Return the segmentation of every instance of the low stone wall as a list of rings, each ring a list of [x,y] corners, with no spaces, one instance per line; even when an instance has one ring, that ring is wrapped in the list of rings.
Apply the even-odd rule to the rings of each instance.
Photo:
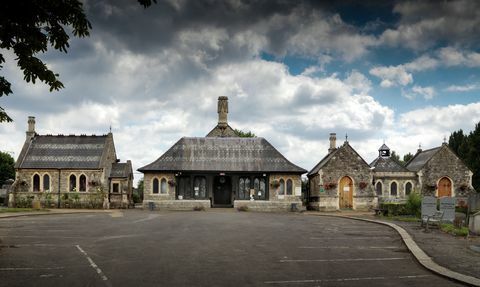
[[[339,200],[338,196],[319,196],[318,201],[308,202],[308,208],[312,210],[321,211],[335,211],[339,209]],[[378,203],[378,198],[371,196],[353,196],[353,210],[366,211],[376,207]]]
[[[292,211],[292,204],[296,204],[296,210],[299,211],[304,209],[301,201],[267,201],[257,200],[253,201],[247,200],[234,200],[234,208],[236,209],[240,208],[244,206],[248,208],[248,210],[253,211],[271,212],[288,211]]]
[[[480,212],[475,213],[477,214],[470,215],[469,224],[469,230],[474,233],[480,235]]]
[[[154,210],[192,210],[195,208],[199,208],[210,209],[211,204],[209,200],[165,200],[159,201],[143,200],[143,206],[146,210],[150,208],[150,203],[153,203],[154,207]]]

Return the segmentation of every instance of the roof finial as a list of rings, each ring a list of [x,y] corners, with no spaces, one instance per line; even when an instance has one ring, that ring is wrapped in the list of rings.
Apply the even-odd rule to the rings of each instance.
[[[443,144],[447,144],[447,140],[445,135],[443,139]]]
[[[110,125],[109,130],[110,134],[112,131],[112,126]]]
[[[348,142],[348,134],[346,132],[345,138],[345,142]]]
[[[421,144],[420,142],[418,148],[417,153],[420,152],[422,152],[422,149]]]

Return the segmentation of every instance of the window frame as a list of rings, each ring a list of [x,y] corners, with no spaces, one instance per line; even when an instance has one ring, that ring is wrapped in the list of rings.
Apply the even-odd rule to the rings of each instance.
[[[160,181],[160,188],[159,193],[162,194],[167,194],[168,192],[167,180],[164,178],[163,177]]]
[[[77,192],[77,176],[74,174],[70,174],[68,178],[69,178],[69,187],[68,185],[69,189],[69,192]],[[73,182],[73,187],[72,188],[72,184]],[[73,181],[72,180],[73,177]]]
[[[286,181],[286,189],[285,194],[290,196],[293,195],[293,183],[292,179],[288,178]]]
[[[279,181],[278,194],[280,196],[284,196],[285,194],[285,181],[282,177]]]
[[[41,178],[39,174],[37,173],[35,173],[32,177],[32,192],[40,192],[41,190]],[[38,181],[36,184],[36,179],[38,179]]]
[[[390,196],[394,196],[397,197],[398,195],[398,183],[396,181],[392,181],[390,184]],[[395,194],[393,194],[393,187],[395,184]]]
[[[160,183],[157,177],[154,177],[152,180],[152,194],[159,194],[159,188]]]
[[[46,192],[50,192],[51,190],[51,178],[49,174],[47,173],[45,173],[42,177],[42,183],[43,191]],[[48,184],[48,186],[45,185],[46,181]],[[48,180],[45,180],[46,179]]]

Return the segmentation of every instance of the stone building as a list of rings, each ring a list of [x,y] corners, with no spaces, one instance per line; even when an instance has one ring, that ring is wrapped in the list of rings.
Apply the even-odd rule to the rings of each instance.
[[[16,177],[13,187],[12,203],[19,204],[28,200],[37,199],[49,207],[57,206],[62,207],[96,207],[104,205],[108,202],[115,206],[126,206],[130,203],[133,177],[131,162],[119,163],[115,149],[113,137],[111,132],[106,135],[38,135],[35,130],[35,118],[29,116],[25,142],[15,165]]]
[[[336,148],[336,134],[332,133],[330,136],[330,147],[327,155],[306,175],[309,179],[309,208],[328,211],[346,208],[357,209],[367,209],[376,204],[376,198],[372,187],[373,173],[369,165],[355,150],[346,139],[342,146]]]
[[[139,169],[144,175],[144,206],[154,203],[157,209],[183,209],[219,207],[235,207],[246,206],[250,209],[257,210],[289,210],[293,204],[301,207],[301,175],[307,171],[290,162],[265,139],[260,137],[248,138],[239,138],[227,123],[228,103],[227,97],[218,97],[218,125],[204,137],[183,137],[155,161]]]
[[[457,202],[465,202],[469,193],[474,191],[472,184],[472,173],[468,168],[449,147],[446,143],[439,147],[423,151],[419,149],[412,159],[404,167],[391,157],[390,148],[384,144],[379,148],[379,155],[369,166],[346,140],[342,147],[336,148],[336,136],[333,132],[330,136],[330,147],[327,155],[308,173],[309,183],[308,204],[310,208],[320,210],[335,210],[344,208],[361,209],[367,209],[375,206],[380,201],[392,200],[397,201],[404,201],[410,193],[417,192],[423,195],[432,195],[438,197],[448,196],[457,198]]]

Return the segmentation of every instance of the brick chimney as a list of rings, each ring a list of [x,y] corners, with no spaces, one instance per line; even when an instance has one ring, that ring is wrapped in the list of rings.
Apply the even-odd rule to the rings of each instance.
[[[330,153],[336,150],[336,133],[330,133],[329,142],[330,140],[330,146],[328,150],[328,153]]]
[[[27,140],[33,138],[35,135],[35,117],[31,116],[29,116],[28,119],[28,129],[26,133],[26,136]]]
[[[228,125],[227,117],[228,111],[228,97],[224,96],[220,96],[218,99],[218,126],[222,128],[226,128]]]

